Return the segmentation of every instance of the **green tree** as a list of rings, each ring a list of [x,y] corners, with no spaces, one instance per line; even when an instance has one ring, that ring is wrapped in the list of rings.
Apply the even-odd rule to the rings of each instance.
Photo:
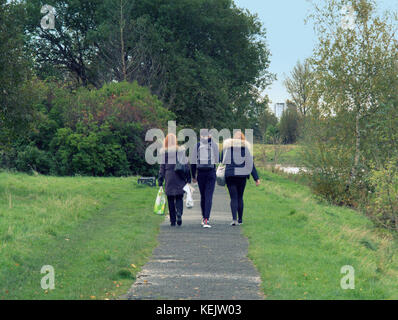
[[[305,60],[304,64],[298,61],[296,65],[293,69],[291,73],[290,77],[285,79],[284,84],[290,96],[292,101],[297,107],[297,109],[300,114],[300,116],[304,117],[310,112],[309,97],[312,91],[313,74],[309,60]]]
[[[282,143],[287,144],[291,144],[296,142],[298,137],[299,116],[295,105],[291,103],[287,102],[287,109],[284,111],[280,120],[279,127],[280,134],[282,141]]]
[[[33,0],[26,3],[27,13],[27,30],[30,37],[29,44],[35,48],[35,59],[39,68],[53,66],[66,70],[78,78],[83,85],[91,84],[97,87],[112,81],[137,81],[140,85],[149,87],[177,117],[178,122],[196,127],[216,127],[231,126],[238,121],[241,114],[256,106],[252,102],[255,97],[251,94],[255,88],[264,89],[274,78],[268,71],[270,54],[265,41],[266,34],[257,16],[236,7],[232,0],[173,0],[111,1],[55,0],[47,2],[57,11],[55,30],[43,30],[39,24],[42,1]]]
[[[347,181],[347,191],[356,180],[360,180],[359,174],[364,168],[369,160],[364,157],[365,146],[372,147],[365,140],[367,127],[371,124],[371,115],[376,113],[384,107],[388,99],[396,94],[396,85],[391,85],[397,82],[398,41],[395,36],[397,29],[397,15],[387,14],[381,16],[377,14],[376,2],[372,0],[329,0],[322,6],[314,4],[315,11],[311,16],[314,20],[318,36],[318,42],[312,62],[315,69],[315,91],[313,104],[318,108],[319,115],[339,119],[340,123],[335,122],[335,127],[328,139],[328,143],[338,148],[345,149],[346,157],[351,158],[348,164],[350,169]],[[342,8],[348,4],[354,11],[353,24],[347,28],[342,22]]]
[[[4,144],[8,144],[14,139],[16,134],[26,130],[32,118],[32,114],[30,106],[35,100],[35,96],[32,91],[31,75],[30,68],[30,61],[26,56],[24,50],[24,38],[22,26],[17,23],[19,17],[22,13],[19,6],[14,3],[9,3],[5,0],[0,0],[0,98],[0,143]]]

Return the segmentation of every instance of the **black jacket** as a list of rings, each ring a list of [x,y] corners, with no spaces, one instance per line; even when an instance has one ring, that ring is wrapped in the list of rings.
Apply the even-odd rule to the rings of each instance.
[[[239,139],[226,139],[223,144],[222,158],[222,163],[226,164],[225,177],[245,177],[249,178],[251,174],[255,181],[259,180],[259,176],[255,167],[253,157],[250,152],[251,146],[247,141],[243,141]]]
[[[185,148],[179,148],[177,149],[175,148],[163,149],[160,150],[160,158],[161,162],[160,166],[158,182],[159,182],[159,186],[163,186],[165,180],[165,192],[167,196],[183,195],[184,191],[183,189],[187,182],[190,183],[191,181],[191,177],[189,173],[186,180],[182,179],[175,171],[176,158],[177,158],[184,163],[188,163],[187,157],[185,155]]]
[[[218,145],[213,139],[209,138],[206,140],[202,141],[202,143],[209,143],[210,145],[212,154],[211,155],[211,160],[214,165],[213,169],[210,170],[215,170],[216,164],[220,163],[219,162],[219,150]],[[192,177],[196,178],[197,171],[201,170],[197,168],[198,156],[198,152],[200,144],[200,141],[196,146],[196,147],[193,151],[190,158],[191,165]]]

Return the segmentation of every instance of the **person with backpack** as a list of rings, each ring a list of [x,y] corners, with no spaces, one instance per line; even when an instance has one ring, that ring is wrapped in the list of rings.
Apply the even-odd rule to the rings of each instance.
[[[231,200],[230,204],[232,215],[232,226],[241,225],[243,222],[243,214],[244,204],[243,197],[247,180],[252,176],[256,183],[256,187],[260,185],[260,181],[254,162],[253,157],[250,152],[251,146],[242,132],[237,131],[232,139],[228,139],[224,141],[221,159],[226,166],[225,171],[225,179]]]
[[[212,205],[213,196],[216,182],[216,165],[219,161],[219,151],[218,144],[213,140],[211,136],[202,136],[201,134],[200,140],[193,152],[191,160],[191,168],[193,180],[194,183],[198,183],[201,199],[200,203],[202,215],[202,226],[205,228],[212,228],[209,222]]]
[[[165,181],[165,192],[167,196],[168,202],[170,221],[171,226],[182,225],[184,185],[191,182],[191,177],[187,158],[185,154],[185,149],[178,146],[176,134],[168,134],[164,140],[163,147],[160,151],[160,166],[158,182],[161,187]]]

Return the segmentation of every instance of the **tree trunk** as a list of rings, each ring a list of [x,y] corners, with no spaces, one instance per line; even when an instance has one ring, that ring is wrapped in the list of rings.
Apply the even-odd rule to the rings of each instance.
[[[120,30],[121,50],[121,54],[122,68],[123,80],[126,81],[127,81],[127,77],[126,58],[125,50],[124,37],[124,30],[125,22],[123,18],[123,9],[124,3],[123,5],[123,0],[121,0],[120,3]]]
[[[357,175],[360,159],[360,146],[361,140],[360,121],[360,113],[361,112],[357,111],[356,118],[355,139],[356,137],[355,147],[355,151],[354,164],[351,170],[350,177],[349,186],[347,187],[350,187],[352,183],[355,179]]]

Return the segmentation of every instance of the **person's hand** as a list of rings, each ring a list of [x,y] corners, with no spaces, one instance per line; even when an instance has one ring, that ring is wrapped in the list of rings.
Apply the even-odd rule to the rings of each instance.
[[[260,180],[257,180],[256,183],[257,188],[260,184],[261,183]]]

